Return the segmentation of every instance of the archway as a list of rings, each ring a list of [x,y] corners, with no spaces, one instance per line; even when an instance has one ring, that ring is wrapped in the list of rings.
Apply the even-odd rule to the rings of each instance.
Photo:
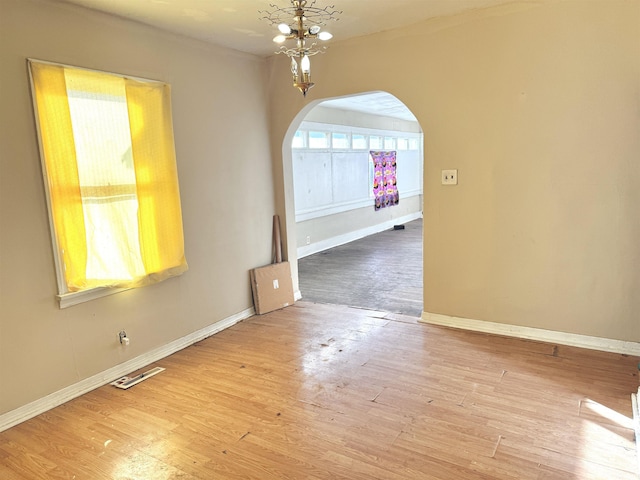
[[[376,241],[398,243],[400,253],[414,252],[414,264],[406,255],[392,254],[393,245],[367,256],[372,262],[360,266],[377,274],[375,262],[387,264],[386,290],[402,288],[398,283],[411,270],[413,277],[402,293],[413,307],[408,310],[417,317],[422,312],[422,171],[424,159],[422,144],[422,129],[408,108],[394,96],[385,92],[371,92],[354,96],[320,100],[309,104],[299,113],[289,127],[283,143],[283,163],[289,258],[296,267],[298,258],[302,267],[314,258],[317,272],[331,266],[328,255],[349,254],[343,251],[350,243],[366,237],[368,241],[362,245],[370,246]],[[369,150],[395,151],[398,162],[398,187],[402,200],[392,208],[376,211],[372,194],[373,171]],[[353,281],[358,283],[360,295],[353,289],[355,306],[376,308],[376,304],[363,305],[363,294],[373,293],[384,280],[362,272],[354,273]],[[294,285],[298,298],[305,295],[299,285],[311,285],[298,275],[298,268],[294,268]],[[323,303],[353,304],[340,297]],[[399,225],[412,227],[388,236]],[[419,252],[412,246],[403,245],[410,237]],[[383,304],[398,311],[398,303]],[[387,235],[387,240],[378,240],[378,235]],[[332,271],[340,277],[348,277],[343,273]],[[315,292],[310,301],[319,300]],[[343,258],[337,266],[347,265]],[[369,277],[372,285],[363,284]],[[326,288],[326,294],[331,295],[331,288]],[[414,280],[419,275],[419,286]],[[317,259],[320,251],[323,259]],[[389,290],[389,298],[395,295]]]

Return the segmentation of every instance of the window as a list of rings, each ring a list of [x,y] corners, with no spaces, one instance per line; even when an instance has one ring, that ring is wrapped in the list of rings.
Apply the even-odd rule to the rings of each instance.
[[[352,137],[352,149],[356,150],[360,150],[360,149],[364,150],[368,148],[367,138],[365,135],[359,134],[353,134]]]
[[[334,132],[332,135],[332,148],[337,149],[349,149],[349,137],[347,133],[343,133]]]
[[[384,140],[384,150],[395,150],[396,146],[396,139],[393,137],[385,137]]]
[[[370,149],[374,150],[378,150],[382,148],[382,139],[380,136],[372,135],[368,138],[370,138]]]
[[[324,132],[310,131],[309,134],[309,148],[329,148],[328,134]]]
[[[169,86],[159,82],[136,79],[60,65],[29,61],[34,101],[56,262],[61,308],[84,300],[64,300],[76,292],[86,292],[100,287],[127,288],[148,285],[182,273],[188,269],[185,259],[181,212],[173,137]]]
[[[303,148],[306,146],[305,143],[305,135],[303,131],[297,130],[299,131],[296,131],[292,140],[292,148]]]
[[[398,138],[397,141],[397,149],[400,150],[408,150],[408,139],[406,138]]]

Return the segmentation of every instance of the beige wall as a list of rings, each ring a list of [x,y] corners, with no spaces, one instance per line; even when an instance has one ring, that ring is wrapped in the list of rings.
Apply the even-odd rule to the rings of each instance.
[[[252,307],[248,270],[271,261],[271,234],[274,196],[269,144],[264,59],[211,46],[133,23],[59,3],[27,0],[0,0],[0,414],[10,411]],[[44,193],[26,67],[26,57],[35,58],[166,81],[172,85],[173,115],[184,224],[186,257],[191,269],[180,277],[149,287],[129,291],[61,310],[53,298],[57,293]],[[124,350],[117,341],[117,332],[125,327],[132,344]]]
[[[292,121],[296,122],[320,99],[373,90],[388,91],[403,101],[416,116],[425,134],[424,224],[424,307],[427,312],[636,342],[640,341],[640,118],[640,2],[636,0],[524,2],[426,22],[414,27],[332,44],[326,55],[314,57],[313,79],[316,84],[305,101],[291,85],[286,58],[269,58],[271,119],[274,158],[285,158],[276,175],[278,209],[285,214],[291,254],[295,248],[295,221],[291,207],[291,168],[279,146]],[[440,170],[458,168],[459,186],[440,186]]]

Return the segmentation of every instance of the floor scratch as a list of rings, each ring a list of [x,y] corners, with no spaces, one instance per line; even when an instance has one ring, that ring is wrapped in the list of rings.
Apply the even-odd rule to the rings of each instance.
[[[495,456],[497,452],[499,446],[503,437],[501,436],[503,435],[499,435],[498,438],[497,442],[494,448],[493,452],[491,456],[491,458],[495,458]]]
[[[328,406],[325,406],[314,402],[301,399],[297,401],[319,408],[331,411],[337,414],[343,415],[345,414],[343,411],[337,410]]]
[[[374,396],[375,397],[370,400],[372,402],[376,402],[377,398],[384,392],[384,389],[382,390]]]

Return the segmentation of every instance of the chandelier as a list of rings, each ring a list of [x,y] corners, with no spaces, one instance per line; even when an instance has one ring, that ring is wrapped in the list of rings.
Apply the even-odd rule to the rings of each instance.
[[[291,72],[293,76],[293,86],[299,89],[305,98],[308,90],[315,84],[311,82],[310,57],[319,53],[324,53],[325,47],[318,47],[318,40],[325,41],[332,38],[332,33],[320,30],[329,20],[338,21],[336,17],[342,11],[336,11],[334,5],[321,8],[315,6],[316,0],[290,0],[291,6],[281,7],[271,4],[272,11],[259,11],[263,19],[267,21],[272,25],[276,25],[280,33],[272,40],[279,45],[291,40],[296,41],[294,46],[281,45],[276,53],[288,56],[291,60]]]

